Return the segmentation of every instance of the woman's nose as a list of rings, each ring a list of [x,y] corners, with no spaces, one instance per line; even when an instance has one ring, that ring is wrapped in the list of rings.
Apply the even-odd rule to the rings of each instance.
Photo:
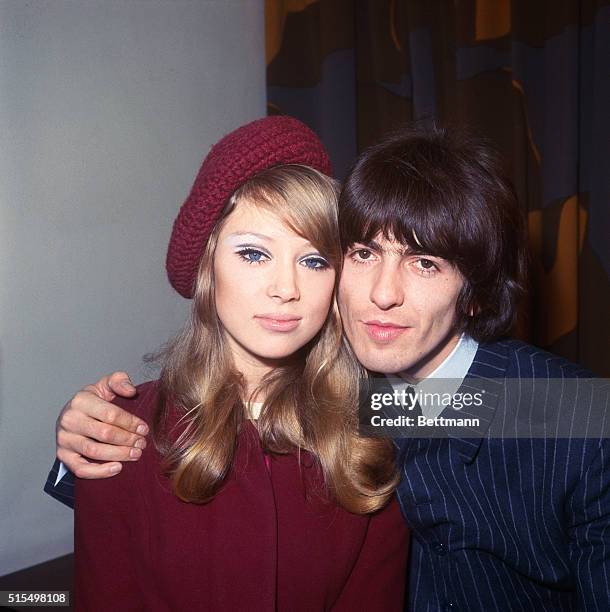
[[[270,297],[278,298],[282,301],[287,301],[298,300],[300,297],[297,274],[297,270],[292,262],[278,263],[268,290]]]

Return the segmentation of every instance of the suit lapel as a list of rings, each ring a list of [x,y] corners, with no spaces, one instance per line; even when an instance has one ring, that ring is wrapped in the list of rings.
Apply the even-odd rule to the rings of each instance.
[[[449,418],[470,418],[478,420],[478,427],[447,428],[448,436],[456,447],[463,461],[468,464],[473,461],[488,430],[495,415],[500,397],[503,393],[503,380],[506,376],[509,358],[507,345],[504,341],[479,345],[472,364],[457,393],[479,393],[482,401],[479,405],[465,406],[458,412],[449,405],[443,412],[441,416]]]

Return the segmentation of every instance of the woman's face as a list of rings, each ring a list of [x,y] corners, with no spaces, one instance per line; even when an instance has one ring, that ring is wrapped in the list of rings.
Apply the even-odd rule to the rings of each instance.
[[[215,292],[216,309],[232,350],[237,368],[243,372],[253,365],[276,365],[275,361],[290,356],[312,339],[324,324],[331,304],[336,272],[322,254],[306,239],[298,235],[270,212],[242,200],[226,220],[219,236],[214,258]]]

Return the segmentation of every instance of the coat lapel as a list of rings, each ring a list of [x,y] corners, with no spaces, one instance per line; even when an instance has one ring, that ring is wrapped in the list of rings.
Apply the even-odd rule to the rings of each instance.
[[[481,344],[476,352],[474,360],[458,392],[463,393],[479,393],[482,400],[481,404],[464,407],[459,411],[459,417],[476,419],[479,423],[477,427],[447,428],[448,436],[456,447],[464,463],[471,463],[475,457],[496,413],[499,399],[503,392],[509,357],[507,344],[503,342],[496,342],[487,344]],[[443,411],[442,416],[450,418],[456,418],[456,410],[449,406]]]

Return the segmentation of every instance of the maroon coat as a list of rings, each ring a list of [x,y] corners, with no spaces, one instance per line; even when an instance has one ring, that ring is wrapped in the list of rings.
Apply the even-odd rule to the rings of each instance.
[[[373,516],[357,516],[323,500],[320,475],[307,452],[297,455],[271,456],[267,467],[255,427],[248,423],[240,434],[234,467],[225,486],[210,504],[200,505],[180,501],[172,492],[168,479],[161,474],[160,456],[151,443],[137,463],[126,463],[120,475],[106,480],[77,480],[75,514],[76,609],[88,612],[134,610],[150,612],[174,610],[247,611],[402,610],[409,534],[394,498],[386,509]],[[137,399],[116,402],[150,423],[156,397],[154,383],[140,386]]]

